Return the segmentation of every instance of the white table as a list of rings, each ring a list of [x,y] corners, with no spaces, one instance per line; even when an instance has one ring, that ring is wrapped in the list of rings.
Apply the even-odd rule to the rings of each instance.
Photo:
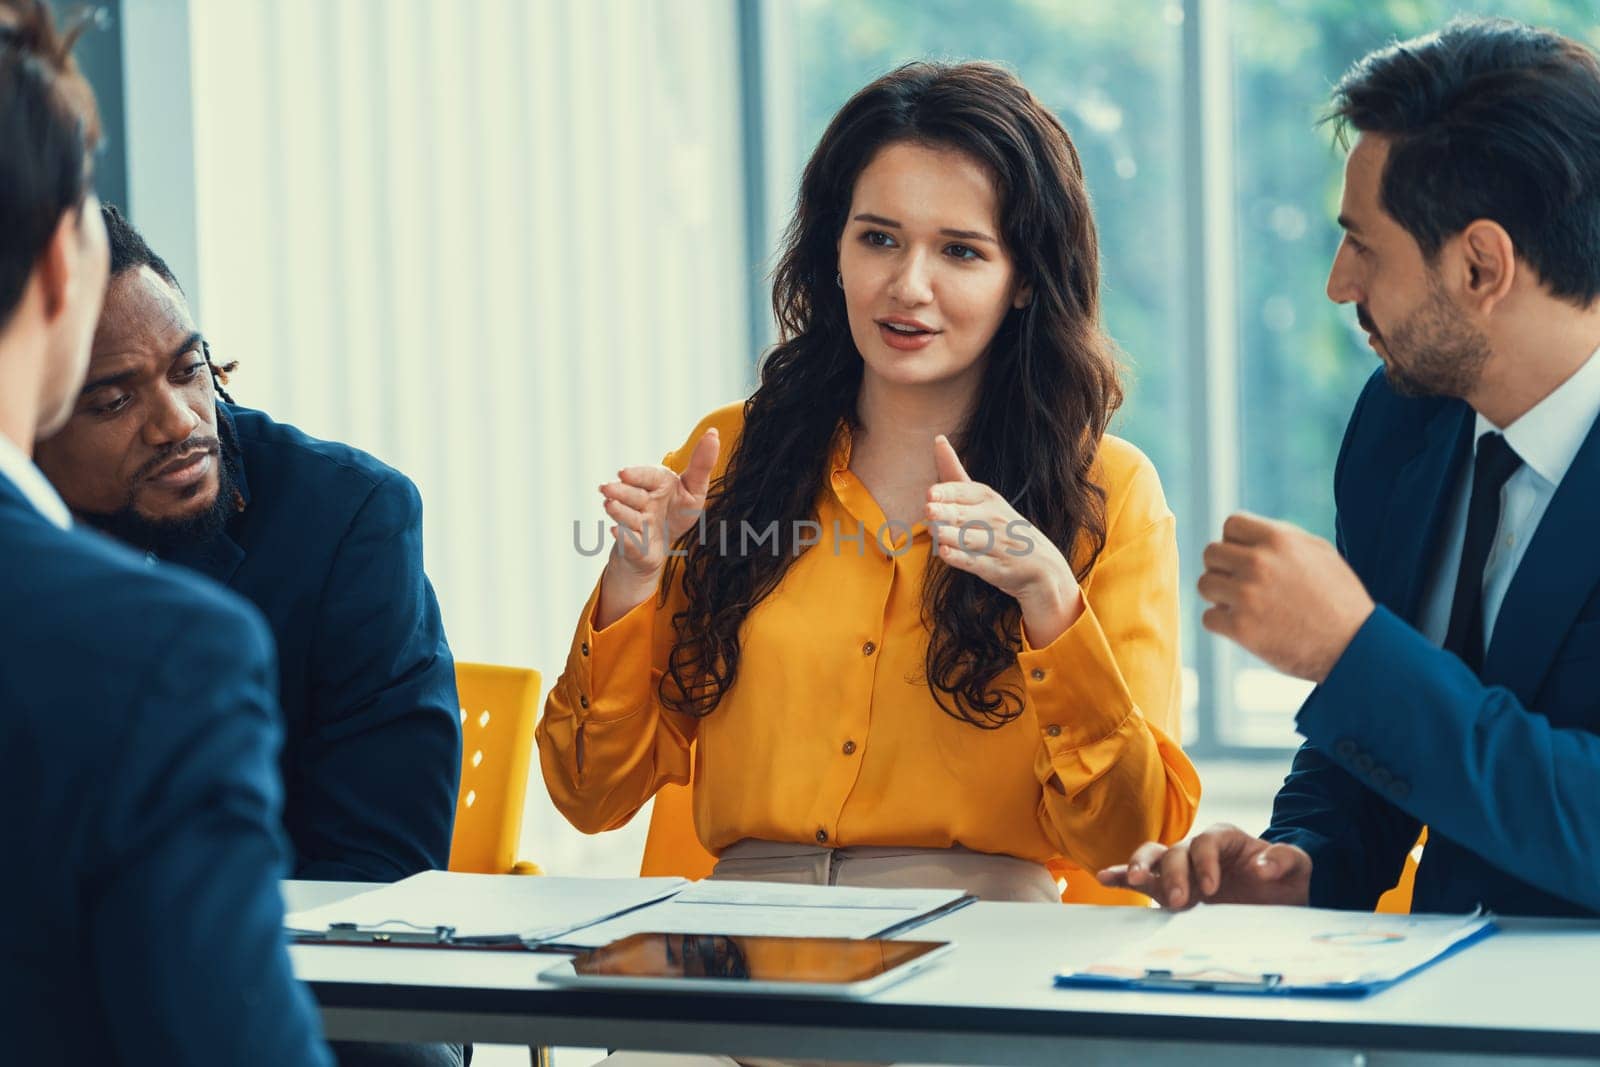
[[[915,931],[914,937],[957,941],[951,958],[867,1001],[835,1003],[797,997],[580,992],[541,984],[537,976],[561,957],[538,953],[412,948],[297,945],[290,949],[297,975],[311,985],[330,1038],[405,1041],[463,1041],[955,1064],[1202,1065],[1253,1062],[1293,1063],[1293,1067],[1600,1062],[1600,921],[1502,920],[1502,932],[1388,990],[1358,1000],[1061,990],[1050,983],[1058,968],[1089,962],[1123,939],[1139,936],[1164,920],[1159,912],[1134,908],[979,903]],[[369,887],[344,883],[288,883],[284,892],[290,908],[311,907]]]

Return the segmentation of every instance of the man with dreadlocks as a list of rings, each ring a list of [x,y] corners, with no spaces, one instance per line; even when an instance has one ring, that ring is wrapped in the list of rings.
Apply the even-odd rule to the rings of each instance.
[[[147,560],[177,562],[228,586],[262,610],[276,638],[285,741],[280,760],[285,795],[283,821],[292,850],[292,878],[389,882],[448,862],[460,765],[460,719],[453,664],[433,589],[422,568],[421,500],[409,479],[357,449],[313,438],[234,402],[223,387],[232,364],[215,364],[173,272],[114,206],[100,209],[110,248],[109,281],[83,386],[64,429],[37,447],[38,464],[79,519],[145,552]],[[341,1065],[451,1065],[463,1062],[460,1046],[340,1044],[333,1045]]]
[[[276,636],[286,737],[281,764],[286,791],[284,822],[294,851],[293,878],[387,882],[448,863],[460,761],[460,724],[454,669],[434,591],[422,567],[421,500],[409,479],[355,448],[319,440],[233,402],[223,387],[230,364],[216,364],[172,271],[114,207],[102,208],[110,246],[110,279],[84,385],[64,430],[38,447],[38,463],[77,517],[160,560],[181,563],[230,587],[262,609]]]

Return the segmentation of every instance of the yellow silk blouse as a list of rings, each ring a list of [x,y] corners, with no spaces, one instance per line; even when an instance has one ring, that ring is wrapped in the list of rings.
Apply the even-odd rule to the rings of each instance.
[[[1181,705],[1178,568],[1174,521],[1153,466],[1134,446],[1107,434],[1096,461],[1096,480],[1106,492],[1107,541],[1083,587],[1086,609],[1073,625],[1045,648],[1023,647],[1016,667],[1000,680],[1025,694],[1022,716],[999,729],[980,729],[944,713],[925,682],[926,629],[922,621],[921,587],[931,540],[919,526],[908,544],[885,530],[882,510],[849,469],[849,433],[841,431],[829,480],[816,497],[821,540],[794,561],[776,590],[750,612],[742,630],[738,678],[709,716],[697,720],[662,707],[656,692],[673,639],[671,616],[684,604],[680,588],[671,589],[665,607],[653,596],[601,631],[592,628],[598,588],[583,610],[564,670],[550,694],[536,733],[543,773],[554,803],[580,831],[596,832],[624,825],[664,784],[688,782],[693,750],[695,826],[712,853],[743,838],[829,844],[966,848],[1045,862],[1059,857],[1087,871],[1122,861],[1145,840],[1178,841],[1190,828],[1201,788],[1194,768],[1176,743]],[[665,465],[681,472],[704,429],[716,425],[723,441],[718,477],[742,427],[742,404],[710,414]]]

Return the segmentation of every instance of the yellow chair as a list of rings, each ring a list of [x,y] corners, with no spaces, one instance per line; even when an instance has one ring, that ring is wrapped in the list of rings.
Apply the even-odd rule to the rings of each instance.
[[[527,790],[542,676],[535,670],[460,662],[456,666],[463,739],[463,759],[449,869],[456,872],[539,874],[536,864],[515,861]]]
[[[655,797],[641,864],[641,877],[674,876],[698,880],[709,876],[717,860],[700,843],[693,821],[692,785],[668,785],[661,788]]]
[[[641,877],[672,876],[699,879],[709,876],[716,861],[700,842],[693,823],[692,780],[689,785],[667,785],[656,794],[642,859]],[[1148,906],[1150,899],[1136,892],[1102,887],[1092,875],[1058,860],[1050,864],[1050,872],[1063,887],[1062,902]]]
[[[541,674],[530,669],[457,662],[456,672],[463,738],[462,767],[449,867],[452,872],[541,875],[538,865],[515,859],[521,830],[541,688]],[[553,1059],[550,1049],[529,1046],[532,1067],[551,1067]]]
[[[1428,836],[1427,827],[1423,828],[1418,840],[1408,854],[1399,880],[1396,885],[1381,896],[1375,910],[1380,913],[1405,914],[1411,912],[1415,874]]]
[[[1153,901],[1148,896],[1133,890],[1107,887],[1100,884],[1093,872],[1085,871],[1059,859],[1050,861],[1048,867],[1061,889],[1062,903],[1153,907]]]

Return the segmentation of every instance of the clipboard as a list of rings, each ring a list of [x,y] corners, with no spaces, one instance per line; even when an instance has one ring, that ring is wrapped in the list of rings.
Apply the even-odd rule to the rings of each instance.
[[[364,926],[353,922],[330,923],[323,933],[296,931],[293,939],[299,943],[316,943],[350,945],[393,945],[411,947],[437,947],[516,950],[534,947],[515,934],[458,938],[454,926],[421,927],[401,920],[390,920],[384,923]]]
[[[1283,983],[1283,974],[1249,974],[1217,968],[1202,971],[1180,972],[1159,968],[1151,968],[1141,977],[1117,977],[1097,975],[1092,973],[1070,973],[1057,976],[1057,984],[1112,988],[1134,987],[1156,991],[1173,991],[1269,993],[1279,989]]]
[[[670,899],[689,884],[681,878],[583,879],[546,876],[482,875],[431,870],[336,902],[285,915],[285,931],[297,943],[500,950],[546,949],[547,944],[572,931]]]
[[[1192,911],[1172,915],[1157,934],[1127,946],[1089,966],[1059,973],[1054,982],[1060,987],[1113,990],[1362,998],[1392,985],[1496,932],[1492,916],[1481,911],[1466,915],[1382,915],[1303,908],[1238,905],[1201,905]]]

